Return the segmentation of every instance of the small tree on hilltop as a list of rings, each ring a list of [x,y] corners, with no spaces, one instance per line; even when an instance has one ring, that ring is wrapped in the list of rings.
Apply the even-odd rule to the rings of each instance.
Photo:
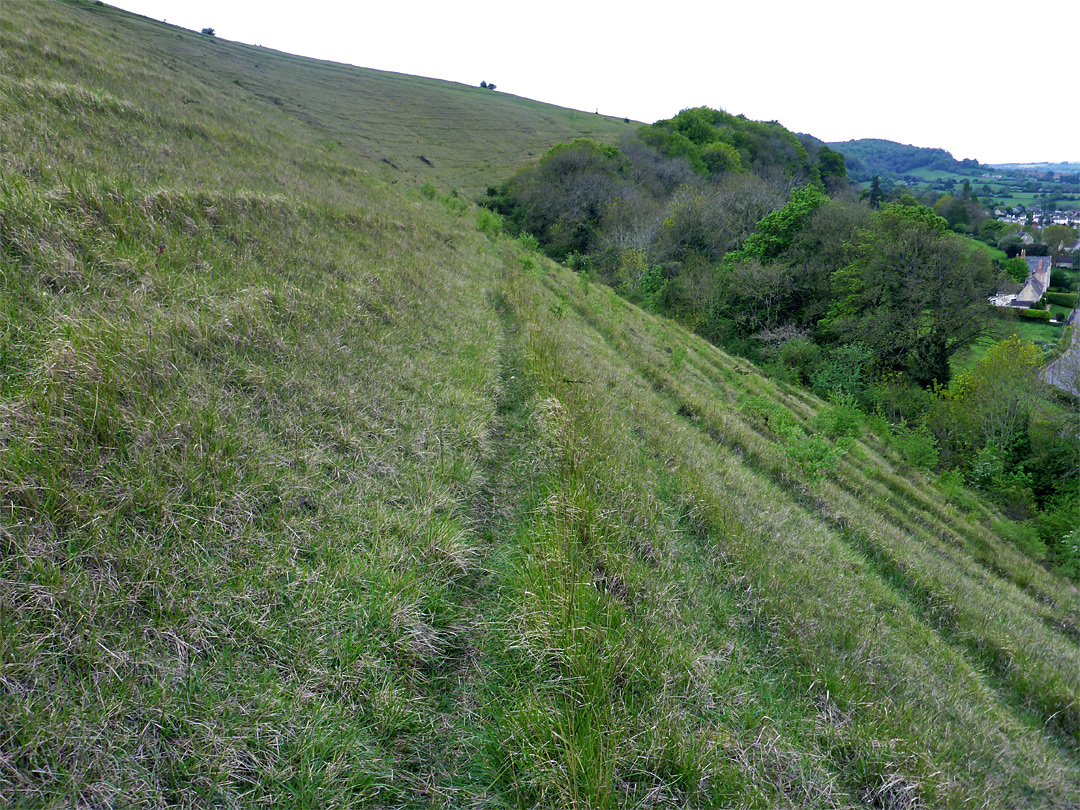
[[[208,36],[213,37],[215,36],[215,29],[212,27],[204,27],[201,31],[201,33]]]

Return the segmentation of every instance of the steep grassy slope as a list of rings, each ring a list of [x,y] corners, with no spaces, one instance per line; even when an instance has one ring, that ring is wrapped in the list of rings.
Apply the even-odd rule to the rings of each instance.
[[[968,496],[958,504],[816,398],[771,384],[752,368],[492,232],[459,197],[426,196],[371,176],[359,151],[319,147],[332,123],[302,121],[181,60],[158,68],[132,32],[159,28],[87,5],[6,2],[0,8],[0,800],[13,806],[732,807],[1074,807],[1080,784],[1080,594],[993,534],[996,514]],[[298,84],[326,68],[294,59]]]

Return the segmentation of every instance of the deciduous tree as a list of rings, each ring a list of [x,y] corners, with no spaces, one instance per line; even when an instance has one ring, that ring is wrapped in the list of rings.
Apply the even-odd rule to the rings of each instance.
[[[1015,444],[1026,427],[1041,388],[1040,373],[1043,366],[1043,353],[1032,343],[1013,335],[991,348],[973,369],[960,373],[945,396],[958,405],[963,414],[956,422],[967,426],[978,437],[975,446],[979,447],[991,444],[1007,452]]]
[[[849,266],[833,274],[834,289],[837,296],[824,324],[838,339],[861,340],[871,347],[882,367],[905,371],[918,384],[947,383],[950,378],[949,360],[954,353],[975,341],[986,330],[986,297],[994,291],[996,275],[984,251],[974,249],[961,238],[946,232],[946,222],[927,208],[892,204],[883,208],[871,227],[859,232],[855,246],[856,258]]]

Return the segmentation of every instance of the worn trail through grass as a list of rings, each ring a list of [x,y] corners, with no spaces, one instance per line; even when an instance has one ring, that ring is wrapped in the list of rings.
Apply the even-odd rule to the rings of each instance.
[[[1080,782],[1077,743],[1080,591],[1026,557],[993,528],[1001,515],[971,494],[959,505],[870,434],[833,436],[823,429],[832,407],[807,392],[774,384],[753,368],[507,238],[456,189],[479,189],[568,136],[618,137],[625,124],[472,88],[330,65],[212,39],[79,0],[0,2],[0,556],[0,803],[13,806],[490,808],[1073,807]]]

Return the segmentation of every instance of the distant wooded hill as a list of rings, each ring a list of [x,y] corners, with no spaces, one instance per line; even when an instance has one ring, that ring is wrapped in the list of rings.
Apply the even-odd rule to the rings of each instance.
[[[859,139],[850,141],[829,143],[828,146],[844,155],[849,175],[855,181],[870,180],[874,175],[893,174],[901,175],[922,168],[946,171],[956,171],[977,166],[979,162],[969,159],[958,161],[946,149],[917,147],[880,139]]]

